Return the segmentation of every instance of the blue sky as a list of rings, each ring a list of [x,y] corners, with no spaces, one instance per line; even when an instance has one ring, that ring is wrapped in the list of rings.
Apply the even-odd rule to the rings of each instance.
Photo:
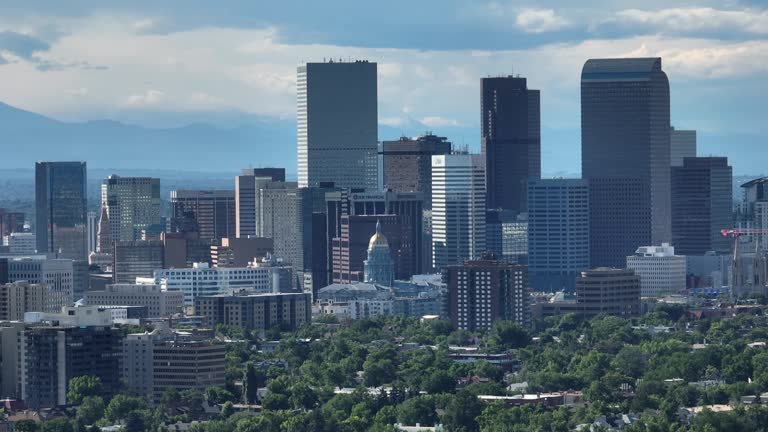
[[[436,0],[371,2],[363,1],[225,1],[181,0],[120,2],[81,0],[0,2],[0,101],[65,120],[113,119],[146,122],[162,118],[203,120],[208,113],[247,113],[286,120],[295,116],[295,66],[303,61],[318,61],[326,57],[365,58],[379,63],[379,113],[382,124],[404,128],[417,121],[437,131],[478,128],[479,77],[513,73],[528,77],[530,87],[542,90],[542,124],[547,129],[579,132],[579,70],[589,57],[661,56],[672,86],[673,123],[680,128],[693,128],[710,135],[768,135],[765,102],[768,98],[768,6],[765,1],[622,1],[476,1]]]

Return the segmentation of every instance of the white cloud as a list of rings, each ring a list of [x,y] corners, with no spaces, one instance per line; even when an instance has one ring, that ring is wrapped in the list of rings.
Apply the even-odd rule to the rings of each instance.
[[[553,9],[535,9],[528,8],[520,10],[516,17],[515,22],[518,28],[527,33],[541,33],[557,31],[568,27],[570,24],[568,20],[561,16],[557,15]]]
[[[419,121],[424,124],[431,127],[461,126],[461,123],[454,119],[447,118],[439,116],[425,116],[427,117],[422,117]]]
[[[0,82],[15,82],[24,84],[4,87],[2,97],[5,102],[27,109],[56,116],[65,113],[68,119],[100,118],[121,108],[178,111],[207,111],[232,110],[285,118],[295,116],[295,91],[296,65],[304,61],[318,61],[323,57],[366,58],[379,63],[379,113],[384,123],[397,127],[405,123],[403,118],[419,119],[429,127],[470,127],[478,123],[480,77],[518,73],[528,78],[529,87],[542,90],[542,125],[578,128],[579,76],[584,60],[594,57],[616,57],[624,55],[662,56],[673,87],[684,81],[688,87],[707,86],[702,80],[714,78],[750,78],[767,71],[768,41],[723,41],[714,39],[649,36],[546,45],[524,50],[435,50],[344,47],[329,45],[293,45],[280,42],[271,27],[259,30],[204,28],[184,32],[137,34],[134,29],[135,18],[99,17],[74,24],[71,33],[52,43],[49,55],[56,59],[74,59],[107,66],[106,70],[69,69],[44,73],[25,60],[0,65]],[[76,97],[61,97],[71,89],[89,89]]]
[[[671,8],[648,11],[636,9],[622,10],[616,13],[616,17],[610,20],[619,24],[642,25],[658,31],[673,33],[719,31],[744,32],[758,34],[768,34],[768,11],[748,9],[742,10],[722,10],[706,7],[690,7],[688,8]]]
[[[144,107],[157,105],[165,99],[165,93],[159,90],[150,89],[142,93],[133,94],[124,99],[123,105],[130,107]]]

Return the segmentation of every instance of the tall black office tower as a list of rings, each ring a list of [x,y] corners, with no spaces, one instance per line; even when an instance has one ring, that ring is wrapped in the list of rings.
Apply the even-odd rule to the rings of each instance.
[[[509,76],[507,77],[493,77],[481,79],[481,144],[486,163],[487,208],[507,210],[516,214],[527,211],[527,182],[529,178],[539,179],[541,174],[540,103],[540,90],[528,90],[526,78]]]
[[[676,253],[683,255],[703,255],[711,250],[721,254],[728,254],[732,246],[729,238],[722,235],[721,230],[733,226],[733,204],[732,169],[726,157],[685,157],[681,166],[673,166],[671,174],[672,200],[672,238]]]
[[[582,69],[581,84],[582,155],[582,176],[590,182],[590,237],[591,266],[625,267],[626,260],[639,246],[660,244],[671,240],[670,129],[670,96],[667,76],[662,70],[661,58],[631,58],[627,59],[592,59],[587,61]]]
[[[86,260],[88,252],[87,237],[87,189],[86,162],[37,162],[36,166],[35,183],[37,250],[41,253],[49,252],[58,253],[60,257],[76,260]]]

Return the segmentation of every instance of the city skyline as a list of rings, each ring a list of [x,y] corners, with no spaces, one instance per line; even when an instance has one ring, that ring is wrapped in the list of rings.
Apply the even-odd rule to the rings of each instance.
[[[672,122],[677,128],[699,130],[704,152],[731,157],[724,136],[734,136],[739,147],[754,142],[767,131],[758,109],[767,92],[759,77],[767,66],[758,60],[768,49],[764,28],[766,12],[758,3],[699,1],[674,8],[652,9],[662,2],[650,2],[643,11],[624,4],[589,3],[580,11],[558,1],[539,8],[527,3],[450,4],[442,11],[427,2],[413,7],[412,18],[392,20],[392,27],[370,35],[353,31],[374,18],[355,8],[350,12],[358,18],[349,30],[336,30],[321,18],[307,23],[276,6],[265,7],[258,19],[246,19],[224,11],[204,15],[191,10],[173,16],[165,6],[95,6],[87,1],[69,10],[46,8],[46,12],[19,5],[8,8],[5,20],[0,20],[0,79],[28,84],[4,90],[2,102],[67,121],[111,119],[144,126],[167,127],[203,122],[219,125],[258,119],[268,124],[295,119],[296,65],[325,58],[364,59],[379,63],[379,123],[392,133],[429,128],[457,143],[479,148],[479,78],[520,73],[529,79],[529,87],[541,90],[543,172],[579,172],[569,159],[578,153],[578,71],[585,59],[627,56],[662,56],[672,83]],[[410,28],[417,16],[434,35],[412,26],[418,37],[406,38],[396,32]],[[453,23],[467,37],[459,38],[438,26],[440,18]],[[332,5],[316,13],[334,23],[341,8]],[[756,172],[739,168],[743,164],[733,160],[735,173]],[[250,11],[249,5],[233,5],[233,11]],[[283,139],[277,143],[293,149],[293,143]],[[112,47],[120,47],[121,56],[112,55]],[[392,15],[385,10],[376,19]]]

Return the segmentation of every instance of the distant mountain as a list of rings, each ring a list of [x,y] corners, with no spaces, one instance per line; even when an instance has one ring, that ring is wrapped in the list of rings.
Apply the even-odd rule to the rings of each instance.
[[[157,113],[154,120],[149,112],[121,113],[118,118],[127,118],[154,127],[137,126],[110,120],[101,120],[78,123],[63,122],[0,103],[0,169],[31,168],[36,160],[86,160],[90,168],[194,171],[203,172],[235,172],[246,166],[285,166],[289,177],[296,178],[296,125],[294,120],[260,116],[239,112],[195,113]],[[713,154],[728,157],[736,175],[768,172],[768,159],[765,155],[766,138],[762,135],[745,133],[719,134],[699,132],[699,155]],[[545,177],[559,176],[568,177],[578,176],[580,171],[580,129],[550,128],[544,126],[542,130],[542,170]],[[392,140],[404,135],[416,136],[428,131],[446,137],[456,145],[480,152],[479,130],[478,126],[449,125],[431,127],[408,116],[379,125],[379,140]],[[160,127],[169,124],[175,127]]]
[[[296,141],[295,122],[291,120],[270,119],[266,121],[256,116],[235,125],[223,127],[200,123],[174,128],[146,128],[108,120],[93,121],[82,123],[66,123],[0,103],[0,141],[3,151],[0,160],[0,168],[32,167],[36,160],[87,160],[89,167],[106,168],[176,169],[187,171],[229,171],[249,166],[284,166],[290,171],[296,164]]]

